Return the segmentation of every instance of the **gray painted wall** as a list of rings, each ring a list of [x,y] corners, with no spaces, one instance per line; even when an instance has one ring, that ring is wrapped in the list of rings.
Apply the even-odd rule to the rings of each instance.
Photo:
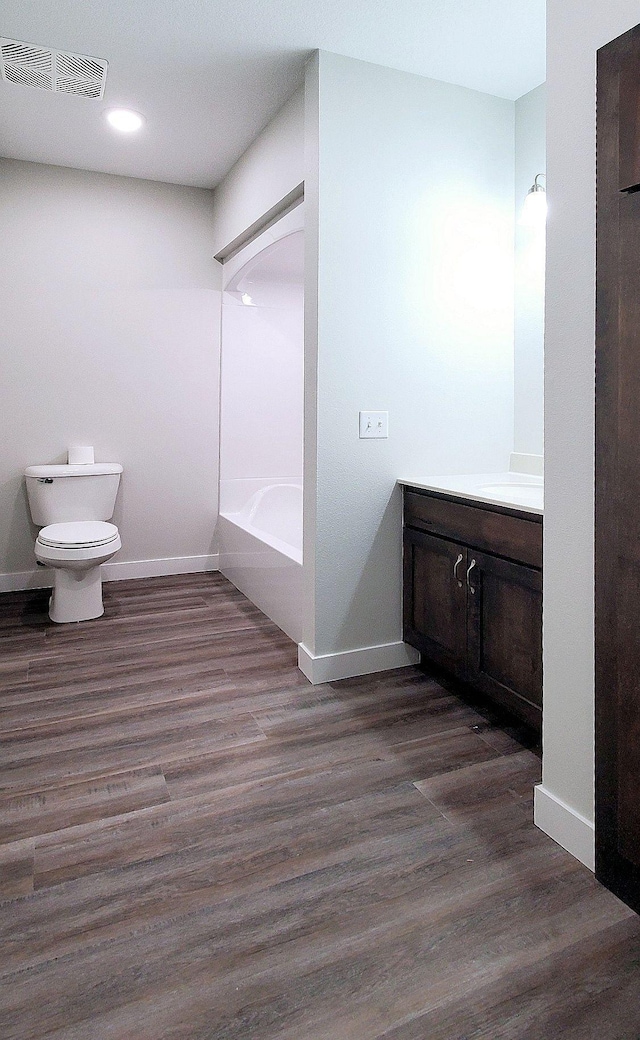
[[[22,474],[26,464],[64,461],[69,443],[94,444],[97,461],[121,461],[124,471],[115,517],[124,545],[116,560],[121,562],[184,557],[206,557],[211,554],[217,513],[219,310],[219,266],[213,259],[212,195],[211,191],[0,159],[0,340],[2,355],[0,410],[3,449],[0,460],[0,574],[15,574],[3,584],[21,582],[18,574],[34,570],[33,541],[36,531],[29,519]]]
[[[525,197],[537,173],[546,173],[546,111],[545,88],[544,84],[515,101],[515,192],[516,214],[515,236],[514,349],[514,452],[543,455],[544,398],[543,393],[544,371],[544,290],[545,268],[545,228],[534,229],[522,226],[519,222]],[[543,178],[540,183],[546,185]]]
[[[319,105],[317,170],[308,168],[306,199],[307,236],[318,224],[317,359],[308,340],[307,373],[316,373],[315,402],[307,401],[305,476],[315,487],[315,530],[307,510],[305,543],[314,553],[312,622],[303,642],[316,655],[397,641],[401,635],[401,517],[397,478],[449,472],[477,472],[506,469],[513,442],[513,247],[514,225],[514,102],[323,52],[309,71],[310,112],[315,88]],[[358,409],[389,409],[389,440],[358,440]],[[313,126],[307,126],[308,158],[313,162]],[[309,274],[307,302],[314,288]]]
[[[304,181],[304,87],[300,87],[234,165],[214,191],[213,255],[217,255],[246,232],[248,228],[259,224],[263,216]]]
[[[548,187],[551,203],[547,233],[545,372],[544,723],[543,784],[551,794],[587,820],[593,820],[594,753],[593,518],[594,474],[595,208],[595,50],[640,21],[638,0],[613,0],[605,5],[598,0],[548,0],[547,153]]]

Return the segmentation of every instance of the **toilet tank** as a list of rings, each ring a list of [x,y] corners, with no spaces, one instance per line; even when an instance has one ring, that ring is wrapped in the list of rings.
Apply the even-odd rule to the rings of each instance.
[[[84,465],[43,465],[29,466],[25,471],[27,493],[32,519],[40,527],[59,522],[91,520],[109,521],[113,514],[122,468],[119,463],[97,463]]]

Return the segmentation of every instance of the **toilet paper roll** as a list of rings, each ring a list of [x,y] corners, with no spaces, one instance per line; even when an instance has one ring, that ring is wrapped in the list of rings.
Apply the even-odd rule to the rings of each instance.
[[[70,446],[68,449],[68,463],[71,465],[88,465],[94,463],[94,448],[91,446]]]

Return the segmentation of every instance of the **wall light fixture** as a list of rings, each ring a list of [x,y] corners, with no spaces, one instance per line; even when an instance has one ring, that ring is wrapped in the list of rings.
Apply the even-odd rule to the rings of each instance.
[[[529,190],[525,199],[520,219],[519,224],[530,227],[543,227],[546,220],[547,210],[547,199],[545,187],[538,183],[540,177],[546,177],[546,174],[537,174],[533,184]]]

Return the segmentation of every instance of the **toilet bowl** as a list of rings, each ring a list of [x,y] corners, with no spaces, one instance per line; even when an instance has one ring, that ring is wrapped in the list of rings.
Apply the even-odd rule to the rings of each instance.
[[[120,463],[76,463],[29,466],[25,471],[28,499],[33,521],[41,528],[35,542],[35,555],[39,564],[53,569],[53,590],[49,607],[50,618],[57,623],[84,621],[100,617],[103,613],[101,567],[122,547],[117,525],[107,522],[113,515],[122,468]]]
[[[101,616],[104,611],[102,592],[101,565],[111,559],[122,546],[117,526],[110,523],[98,521],[78,521],[52,524],[45,527],[39,532],[35,545],[35,554],[38,562],[55,570],[54,584],[49,606],[50,619],[57,623],[63,623],[93,619]]]

